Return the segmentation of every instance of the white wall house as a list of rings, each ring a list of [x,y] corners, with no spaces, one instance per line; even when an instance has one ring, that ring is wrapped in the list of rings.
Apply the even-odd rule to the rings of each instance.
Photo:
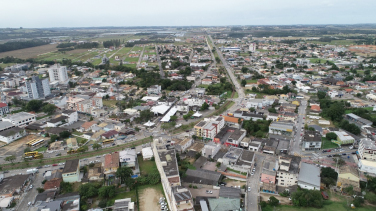
[[[17,127],[12,127],[14,128],[4,130],[0,132],[0,141],[7,143],[7,144],[13,142],[13,141],[25,136],[27,134],[25,130],[25,129]]]
[[[73,123],[78,121],[78,115],[77,111],[73,110],[66,110],[62,112],[62,116],[63,116],[67,117],[66,121],[69,125]]]
[[[36,121],[36,115],[25,112],[19,112],[21,113],[12,114],[14,115],[9,115],[3,118],[3,121],[7,121],[12,123],[13,125],[18,126],[20,127],[30,125],[28,124],[32,123]]]
[[[69,79],[67,72],[67,70],[66,66],[60,66],[60,64],[55,64],[48,69],[50,80],[52,82],[58,81],[60,83],[68,83]]]

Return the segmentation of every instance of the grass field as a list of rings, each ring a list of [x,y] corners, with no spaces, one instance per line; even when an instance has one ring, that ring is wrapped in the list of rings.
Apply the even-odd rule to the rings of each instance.
[[[247,89],[245,90],[246,94],[256,94],[256,99],[262,99],[265,94],[261,93],[254,92],[250,89]]]
[[[347,109],[349,110],[345,110],[345,114],[348,114],[353,112],[353,110],[351,109]],[[368,110],[369,111],[373,111],[373,107],[364,107],[366,108],[362,108]]]
[[[56,44],[50,44],[46,45],[35,47],[17,50],[0,53],[0,58],[6,57],[7,56],[11,56],[22,59],[32,58],[36,58],[38,55],[46,53],[57,50],[56,46],[58,45]]]
[[[41,147],[35,150],[33,151],[43,152],[47,150],[47,147]]]
[[[146,175],[152,173],[156,171],[158,171],[157,168],[155,161],[145,160],[143,160],[142,156],[138,156],[138,161],[140,169],[141,175]]]
[[[320,148],[325,149],[337,148],[338,146],[337,144],[333,143],[327,139],[323,137],[322,138],[322,147]]]
[[[3,68],[11,66],[12,66],[16,63],[0,63],[0,67]]]
[[[322,59],[318,58],[307,58],[309,59],[311,63],[320,63],[318,62],[322,63],[325,63],[327,60]]]
[[[257,80],[246,80],[247,84],[252,83],[257,83]]]
[[[108,107],[112,107],[112,108],[116,107],[116,105],[117,101],[115,100],[103,100],[103,105]]]
[[[324,44],[333,45],[349,45],[356,44],[351,40],[332,40],[331,42],[327,42],[315,41],[307,41],[307,43],[320,44],[326,45]]]

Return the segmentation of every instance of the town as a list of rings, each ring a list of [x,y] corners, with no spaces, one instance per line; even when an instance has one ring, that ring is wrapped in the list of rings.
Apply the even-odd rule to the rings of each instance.
[[[259,27],[167,27],[159,29],[142,29],[138,32],[108,28],[111,33],[102,33],[99,29],[95,37],[90,30],[66,31],[67,36],[54,35],[49,37],[36,37],[40,41],[11,41],[0,44],[0,115],[0,210],[56,211],[102,210],[127,211],[146,210],[177,211],[278,210],[285,211],[301,209],[316,210],[376,210],[376,41],[374,28],[370,27],[370,35],[356,32],[365,30],[351,25],[351,36],[345,27],[326,33],[311,35],[309,30],[323,32],[322,28],[293,26],[285,31],[279,28]],[[18,34],[21,29],[1,31],[3,35]],[[302,30],[298,37],[294,35],[295,30]],[[27,36],[40,33],[36,29]]]

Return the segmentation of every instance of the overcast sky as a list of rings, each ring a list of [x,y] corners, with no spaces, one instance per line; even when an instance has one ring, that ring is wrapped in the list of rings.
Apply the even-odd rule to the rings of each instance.
[[[11,27],[37,28],[48,27],[81,27],[104,26],[191,26],[234,25],[278,25],[301,24],[345,24],[368,23],[376,23],[376,0],[268,0],[144,0],[29,0],[0,0],[0,28]]]

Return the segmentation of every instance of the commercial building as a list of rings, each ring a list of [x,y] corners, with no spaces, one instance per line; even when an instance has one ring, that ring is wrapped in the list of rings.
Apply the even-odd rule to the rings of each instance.
[[[147,93],[150,94],[161,94],[161,86],[159,85],[153,85],[148,88],[147,89]]]
[[[313,190],[320,190],[320,168],[314,165],[305,163],[302,162],[301,165],[299,174],[298,179],[298,186],[299,186],[304,189]]]
[[[277,122],[272,122],[269,127],[269,134],[278,135],[291,136],[294,128],[294,123],[288,122],[279,121]]]
[[[218,172],[201,169],[194,170],[190,169],[189,168],[186,172],[186,176],[183,178],[183,182],[189,183],[192,184],[200,184],[217,186],[221,178],[221,173]]]
[[[302,150],[307,151],[311,151],[320,150],[321,148],[322,141],[321,139],[321,135],[319,131],[305,131],[303,139]]]
[[[336,143],[341,145],[352,144],[354,143],[355,139],[350,135],[344,131],[335,131],[333,132],[337,135],[337,139]]]
[[[13,196],[16,194],[20,194],[23,188],[26,184],[31,178],[31,174],[25,174],[21,175],[15,175],[3,178],[4,179],[0,180],[0,198],[12,197]]]
[[[36,115],[29,113],[25,112],[22,112],[11,115],[8,115],[1,120],[6,121],[12,123],[13,125],[21,127],[26,126],[36,121]]]
[[[201,152],[202,156],[203,156],[210,159],[214,158],[214,157],[218,152],[221,148],[221,145],[219,144],[217,144],[213,142],[210,142],[206,144],[205,143],[204,147],[203,147]]]
[[[71,160],[67,160],[64,167],[62,174],[63,181],[72,183],[73,182],[80,182],[80,170],[79,159],[75,159]]]
[[[24,128],[14,127],[13,128],[4,130],[0,132],[0,141],[2,141],[6,143],[10,143],[13,142],[13,141],[25,136],[27,134]]]
[[[26,87],[29,99],[37,99],[44,98],[50,95],[51,93],[48,79],[44,79],[42,80],[37,76],[33,76],[31,81],[26,81]]]
[[[358,163],[358,167],[361,172],[369,174],[373,174],[374,177],[376,174],[376,162],[374,161],[372,161],[360,159]]]
[[[51,83],[56,81],[60,83],[68,83],[69,79],[67,72],[67,70],[66,66],[60,66],[60,64],[55,64],[48,69],[50,81]]]
[[[350,114],[346,114],[346,119],[349,120],[350,123],[353,123],[360,127],[367,125],[370,126],[374,123],[373,122],[369,120],[362,118],[352,113],[348,113]]]
[[[113,207],[113,211],[134,211],[134,202],[131,201],[131,198],[124,198],[126,199],[121,199],[115,200]]]

